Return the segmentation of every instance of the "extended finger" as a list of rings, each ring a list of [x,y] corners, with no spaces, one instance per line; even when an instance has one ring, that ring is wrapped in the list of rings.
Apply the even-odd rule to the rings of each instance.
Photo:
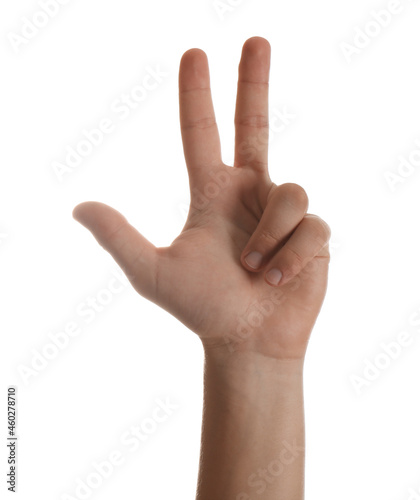
[[[249,166],[258,171],[267,172],[269,123],[268,110],[269,76],[270,62],[270,45],[268,41],[259,37],[253,37],[246,41],[243,47],[241,60],[239,66],[239,72],[235,119],[235,157],[234,166],[239,167]]]
[[[85,202],[75,207],[73,217],[90,231],[102,247],[109,252],[120,266],[138,292],[145,297],[151,300],[155,299],[156,292],[155,288],[156,282],[156,264],[157,258],[156,247],[145,238],[116,210],[102,203],[96,202]]]
[[[206,54],[201,49],[190,49],[183,56],[180,63],[179,80],[179,92],[180,122],[184,153],[189,174],[190,182],[207,175],[209,169],[222,163],[220,140],[214,112],[211,94],[208,63]]]

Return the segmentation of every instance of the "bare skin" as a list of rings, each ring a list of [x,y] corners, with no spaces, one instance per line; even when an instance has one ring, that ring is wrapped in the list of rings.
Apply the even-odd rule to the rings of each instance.
[[[191,203],[187,220],[181,233],[170,246],[157,248],[147,240],[116,210],[98,202],[84,202],[74,209],[73,216],[88,229],[122,268],[139,294],[165,309],[198,335],[202,341],[206,357],[202,452],[197,498],[247,500],[237,495],[250,488],[245,470],[257,470],[274,455],[284,439],[296,439],[304,445],[302,382],[303,363],[308,341],[326,293],[329,256],[330,228],[321,218],[308,213],[308,198],[303,188],[295,184],[274,185],[268,174],[268,89],[270,58],[270,45],[264,38],[253,37],[244,44],[240,65],[235,120],[235,154],[234,167],[222,163],[219,136],[212,103],[208,65],[205,53],[198,49],[190,49],[182,56],[179,78],[180,119],[185,158],[190,181]],[[303,460],[301,455],[282,476],[282,482],[263,479],[273,491],[264,493],[264,499],[303,499]],[[255,268],[256,262],[246,262],[251,251],[262,255],[262,262]],[[270,282],[270,277],[279,278],[281,273],[280,283]],[[265,304],[265,313],[256,313]],[[223,436],[219,442],[214,435]]]

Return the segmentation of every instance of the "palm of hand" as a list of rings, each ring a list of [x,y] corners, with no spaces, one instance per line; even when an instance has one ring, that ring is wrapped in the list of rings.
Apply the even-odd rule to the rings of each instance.
[[[250,144],[250,137],[267,129],[266,109],[269,60],[269,45],[264,39],[254,38],[245,43],[241,64],[236,117],[236,135],[235,168],[223,164],[220,157],[220,147],[210,95],[207,63],[203,52],[193,49],[185,54],[181,63],[180,85],[181,126],[192,195],[189,215],[181,233],[169,247],[156,248],[138,233],[118,212],[100,203],[88,202],[75,207],[74,216],[91,230],[100,243],[111,253],[124,270],[137,291],[172,314],[198,335],[206,346],[255,351],[274,358],[303,358],[311,331],[326,293],[329,258],[328,246],[329,228],[320,218],[307,214],[307,194],[298,186],[289,183],[278,187],[270,180],[266,166],[267,148],[261,149],[250,158],[242,153],[244,144]],[[218,175],[222,182],[211,199],[197,200],[195,194],[204,190]],[[263,273],[274,265],[284,273],[279,286],[272,286]],[[245,262],[246,254],[257,249],[263,256],[263,263],[255,270]],[[282,214],[291,214],[289,222],[277,223]]]
[[[292,358],[301,357],[305,351],[308,338],[325,296],[329,258],[327,254],[318,255],[291,281],[278,289],[272,287],[265,281],[263,273],[249,272],[241,263],[241,256],[245,247],[255,230],[267,205],[268,193],[276,186],[267,178],[263,184],[253,172],[245,171],[232,178],[207,211],[189,216],[183,230],[170,246],[161,249],[158,285],[158,303],[200,336],[207,345],[221,346],[226,345],[231,349],[243,349],[256,350],[268,356]]]

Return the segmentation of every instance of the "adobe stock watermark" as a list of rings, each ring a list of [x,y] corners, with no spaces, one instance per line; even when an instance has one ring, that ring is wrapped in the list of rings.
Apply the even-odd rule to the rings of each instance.
[[[357,395],[360,395],[365,389],[370,387],[375,381],[379,379],[386,370],[391,366],[396,363],[406,349],[411,346],[420,333],[420,307],[410,315],[408,319],[409,328],[399,332],[390,340],[380,343],[379,351],[372,359],[364,358],[362,370],[358,374],[352,373],[349,378],[351,384]]]
[[[226,14],[230,14],[236,10],[239,6],[243,4],[244,0],[213,0],[213,7],[221,21],[224,21]]]
[[[111,102],[110,107],[111,112],[109,116],[104,117],[98,121],[95,127],[82,130],[78,139],[71,145],[66,146],[61,160],[56,160],[51,163],[51,167],[58,181],[63,182],[64,178],[76,170],[87,157],[91,156],[94,151],[104,142],[105,138],[115,131],[119,123],[127,119],[152,93],[156,91],[168,77],[168,73],[161,70],[159,64],[154,67],[146,66],[145,71],[146,73],[139,84],[135,85],[126,92],[121,93],[118,97]]]
[[[413,176],[420,168],[420,139],[415,139],[414,141],[416,148],[411,150],[408,154],[400,154],[397,158],[396,167],[392,170],[388,170],[384,172],[384,178],[391,192],[395,193],[399,187],[405,184],[409,178]]]
[[[156,433],[157,430],[180,406],[171,402],[168,397],[163,401],[157,397],[155,400],[155,406],[148,417],[143,418],[138,425],[134,425],[120,436],[119,445],[104,457],[98,461],[94,461],[90,466],[88,472],[82,477],[76,478],[73,493],[61,493],[61,500],[87,500],[118,470],[126,463],[129,455],[137,451],[141,444],[149,440],[152,435]]]
[[[26,363],[22,363],[17,366],[17,371],[24,385],[28,386],[32,380],[47,369],[72,342],[73,339],[80,336],[83,332],[83,327],[92,324],[97,317],[104,313],[111,305],[117,296],[127,289],[129,281],[120,270],[111,272],[112,276],[108,281],[107,285],[78,303],[75,308],[75,315],[66,322],[58,331],[50,332],[47,334],[48,340],[44,342],[41,347],[31,349],[30,358]]]
[[[21,18],[21,25],[18,33],[14,32],[8,32],[7,38],[16,54],[19,53],[23,47],[27,46],[29,42],[35,38],[40,32],[50,24],[51,20],[55,18],[61,11],[63,7],[69,4],[72,0],[39,0],[38,3],[39,9],[29,16],[25,16]]]
[[[5,243],[8,238],[8,235],[5,233],[0,233],[0,247]]]
[[[409,490],[408,492],[410,496],[406,499],[409,500],[420,500],[420,486],[417,490],[417,491],[413,488],[409,488]]]
[[[251,490],[250,493],[242,492],[235,496],[235,500],[251,500],[255,499],[255,495],[261,495],[266,491],[267,487],[282,476],[290,465],[294,463],[298,457],[302,455],[305,450],[304,446],[297,445],[295,438],[292,444],[289,443],[285,440],[282,441],[283,448],[275,459],[274,459],[264,468],[259,468],[257,472],[248,476],[247,483]]]
[[[355,27],[352,42],[340,42],[340,49],[348,64],[350,64],[354,58],[363,52],[368,47],[369,47],[373,40],[381,35],[387,27],[391,25],[395,18],[401,14],[405,8],[405,4],[412,2],[413,0],[390,0],[379,10],[372,10],[370,14],[370,19],[362,26]]]

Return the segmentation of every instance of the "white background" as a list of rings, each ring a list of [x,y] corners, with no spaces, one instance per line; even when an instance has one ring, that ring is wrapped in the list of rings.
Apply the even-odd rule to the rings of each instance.
[[[420,307],[419,173],[415,167],[392,191],[384,173],[398,171],[399,155],[409,156],[420,139],[419,2],[403,0],[400,10],[366,47],[346,61],[341,43],[353,44],[357,26],[364,30],[374,11],[389,7],[386,2],[374,0],[235,1],[224,14],[217,12],[212,0],[110,1],[70,1],[31,38],[14,49],[10,34],[21,35],[25,18],[31,19],[41,8],[36,0],[2,1],[0,9],[1,57],[0,237],[2,422],[2,472],[6,461],[6,387],[18,385],[19,407],[19,499],[75,499],[76,480],[83,480],[115,449],[124,453],[124,461],[88,498],[107,499],[135,499],[194,498],[198,465],[202,399],[202,349],[198,338],[175,319],[125,286],[88,325],[76,308],[107,288],[117,266],[90,234],[71,217],[72,208],[81,201],[99,200],[119,209],[154,245],[169,245],[183,227],[189,195],[178,122],[177,77],[180,56],[190,47],[201,47],[209,56],[214,103],[223,145],[224,162],[231,162],[233,147],[233,119],[238,63],[243,42],[254,34],[268,38],[272,47],[270,109],[287,109],[295,117],[282,132],[272,131],[270,170],[274,183],[295,182],[305,187],[310,199],[309,211],[323,217],[332,228],[332,257],[328,295],[312,335],[305,365],[305,406],[307,433],[306,498],[406,500],[420,497],[420,435],[419,431],[420,331],[409,319]],[[51,163],[64,160],[67,146],[75,147],[82,138],[82,130],[95,128],[103,118],[111,118],[115,130],[60,182]],[[30,366],[35,353],[51,342],[48,334],[62,331],[70,320],[77,322],[82,331],[39,372],[25,380],[17,367]],[[179,406],[133,453],[119,439],[132,426],[152,416],[158,397]],[[372,361],[403,331],[411,335],[411,344],[357,394],[350,377],[362,376],[366,359]],[[144,79],[149,65],[168,74],[125,120],[111,109],[113,102]],[[0,489],[7,492],[4,472]]]

